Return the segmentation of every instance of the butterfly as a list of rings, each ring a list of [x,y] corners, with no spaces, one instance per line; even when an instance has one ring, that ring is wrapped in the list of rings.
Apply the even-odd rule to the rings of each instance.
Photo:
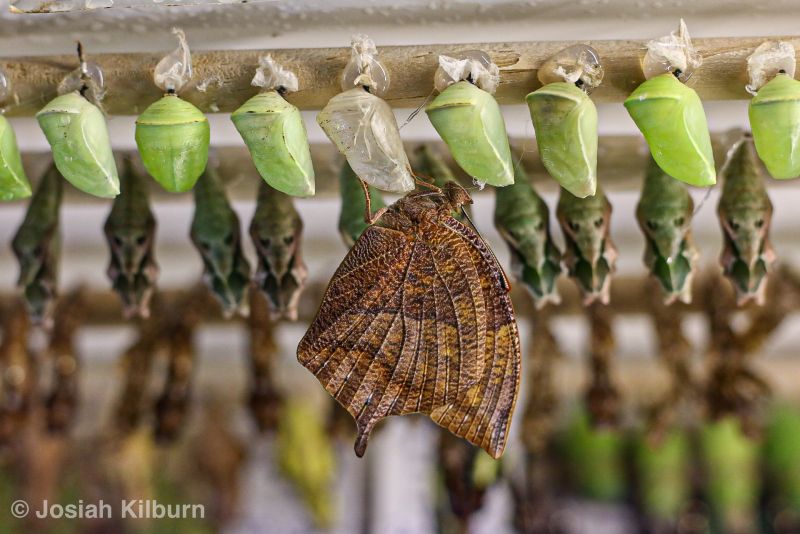
[[[503,454],[520,382],[520,343],[506,276],[491,250],[474,229],[458,221],[453,215],[472,202],[468,192],[452,181],[440,189],[425,183],[427,190],[415,190],[367,218],[375,223],[364,231],[341,263],[327,287],[319,311],[296,349],[299,362],[312,372],[331,395],[355,418],[357,429],[355,452],[360,457],[365,453],[369,436],[376,423],[386,416],[419,413],[427,414],[434,422],[487,451],[495,459]]]

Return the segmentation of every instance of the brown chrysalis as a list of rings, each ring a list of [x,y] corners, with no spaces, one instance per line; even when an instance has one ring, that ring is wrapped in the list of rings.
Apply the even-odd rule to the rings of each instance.
[[[378,221],[364,231],[334,274],[316,317],[298,346],[298,360],[314,374],[331,395],[355,417],[357,428],[356,455],[363,456],[371,430],[383,417],[424,412],[438,424],[486,450],[492,457],[500,457],[505,447],[520,379],[520,344],[506,277],[495,256],[474,229],[457,221],[452,214],[473,201],[460,185],[448,182],[443,189],[433,188],[412,192],[371,218]]]

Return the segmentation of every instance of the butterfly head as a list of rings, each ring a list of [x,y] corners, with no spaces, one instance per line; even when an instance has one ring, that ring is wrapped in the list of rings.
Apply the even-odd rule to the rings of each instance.
[[[468,204],[472,204],[473,202],[468,192],[462,186],[455,182],[448,182],[444,185],[442,193],[447,201],[450,205],[453,211],[460,212],[463,205]]]

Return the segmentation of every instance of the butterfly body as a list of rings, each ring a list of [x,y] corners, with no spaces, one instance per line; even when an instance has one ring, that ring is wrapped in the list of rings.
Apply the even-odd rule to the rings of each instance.
[[[360,237],[333,276],[314,321],[298,346],[298,359],[355,418],[358,430],[355,453],[360,456],[365,452],[370,431],[384,416],[417,413],[427,413],[435,422],[499,458],[504,449],[520,378],[520,350],[518,333],[505,275],[490,249],[473,229],[457,221],[451,214],[472,201],[464,189],[451,182],[443,190],[414,192],[398,200]]]

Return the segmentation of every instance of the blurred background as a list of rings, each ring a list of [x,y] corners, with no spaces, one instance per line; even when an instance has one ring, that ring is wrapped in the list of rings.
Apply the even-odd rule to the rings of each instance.
[[[8,246],[24,216],[27,202],[4,203],[0,211],[0,260],[6,403],[14,416],[0,426],[0,531],[301,533],[314,531],[390,533],[465,532],[800,532],[800,406],[798,396],[800,333],[795,302],[800,190],[796,182],[768,183],[774,210],[772,237],[782,268],[764,309],[733,310],[729,286],[719,280],[718,257],[723,244],[715,210],[720,190],[691,190],[697,210],[692,226],[701,258],[694,305],[665,310],[650,303],[642,256],[645,244],[634,217],[641,182],[617,177],[612,163],[603,165],[604,146],[631,152],[625,167],[646,169],[646,146],[620,103],[599,103],[601,181],[613,206],[611,234],[620,252],[609,311],[583,312],[572,281],[562,278],[564,306],[535,314],[526,292],[514,291],[523,348],[523,381],[508,450],[499,463],[443,432],[422,416],[397,417],[378,426],[363,460],[352,454],[354,424],[295,358],[295,348],[319,302],[324,286],[347,251],[335,229],[340,208],[335,179],[342,164],[315,121],[316,110],[302,112],[312,145],[318,145],[328,182],[317,197],[294,202],[304,222],[303,251],[310,275],[297,323],[272,324],[263,314],[248,320],[221,321],[215,302],[197,288],[203,265],[188,236],[193,210],[192,194],[168,195],[153,188],[152,207],[158,223],[155,254],[161,270],[152,320],[141,324],[123,320],[105,274],[109,254],[102,229],[111,204],[68,189],[61,214],[63,245],[56,323],[70,324],[60,340],[28,326],[14,298],[18,266]],[[792,35],[800,12],[798,2],[693,1],[451,1],[381,0],[225,2],[175,6],[141,0],[48,2],[49,14],[20,14],[0,0],[0,57],[71,54],[78,38],[89,52],[168,52],[174,48],[173,25],[185,29],[192,50],[264,49],[348,46],[352,33],[365,32],[379,45],[563,40],[648,39],[667,34],[685,17],[693,37]],[[205,503],[203,520],[17,520],[6,514],[11,501],[93,502],[99,499],[155,499],[164,503]],[[245,230],[254,212],[257,175],[227,114],[209,114],[212,143],[235,209]],[[528,108],[509,104],[502,109],[513,145],[526,162],[550,210],[556,243],[564,243],[553,217],[558,192],[537,161]],[[720,166],[739,129],[747,127],[747,100],[704,102]],[[741,387],[715,377],[721,368],[711,322],[722,314],[745,345],[734,373],[750,371],[759,378]],[[36,182],[48,165],[46,140],[33,117],[11,117],[30,177]],[[489,190],[475,194],[473,221],[507,268],[509,252],[492,225],[494,196]],[[424,143],[443,149],[424,113],[418,115],[401,129],[410,151]],[[109,116],[112,145],[121,154],[134,149],[134,116]],[[607,384],[606,396],[618,405],[613,423],[597,426],[587,394]],[[14,384],[33,382],[31,399],[14,405]],[[405,123],[413,109],[394,109],[399,123]],[[12,344],[30,334],[29,351]],[[20,0],[16,9],[36,9],[36,2]],[[256,258],[250,239],[244,238],[245,255]],[[206,312],[200,321],[190,318],[197,308]]]

